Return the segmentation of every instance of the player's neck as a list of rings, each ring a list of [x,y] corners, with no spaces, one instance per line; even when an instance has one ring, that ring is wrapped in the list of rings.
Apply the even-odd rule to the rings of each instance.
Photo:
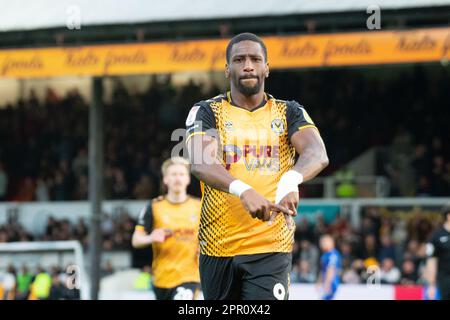
[[[166,196],[166,199],[171,203],[178,204],[176,203],[181,203],[185,202],[188,198],[188,196],[186,192],[183,192],[177,193],[169,191]]]
[[[231,88],[230,92],[232,104],[250,111],[257,108],[262,104],[265,99],[264,89],[254,95],[248,96],[244,95],[241,93],[236,89]]]

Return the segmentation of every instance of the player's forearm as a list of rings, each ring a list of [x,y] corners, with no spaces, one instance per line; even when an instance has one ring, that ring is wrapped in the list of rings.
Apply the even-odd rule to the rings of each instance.
[[[308,128],[301,131],[298,131],[292,135],[291,142],[299,156],[298,160],[292,169],[300,173],[303,177],[302,181],[307,181],[313,178],[323,170],[327,166],[329,162],[325,146],[321,137],[317,130],[313,128]]]
[[[303,150],[298,159],[298,160],[292,169],[302,174],[303,176],[303,181],[307,181],[312,179],[316,176],[327,166],[329,162],[325,149],[316,147],[308,147]]]
[[[232,181],[236,180],[222,165],[218,164],[193,164],[191,167],[191,172],[195,177],[209,186],[222,191],[229,192],[229,187]]]
[[[150,246],[152,243],[151,238],[146,235],[143,235],[133,234],[132,240],[132,244],[133,248],[138,248],[136,249],[143,248]]]
[[[229,192],[229,185],[236,179],[227,171],[219,160],[218,151],[219,149],[218,142],[215,138],[205,135],[200,136],[194,136],[187,144],[191,166],[191,172],[195,177],[209,186],[222,191]]]
[[[426,268],[426,273],[425,277],[428,283],[428,284],[433,286],[436,284],[437,266],[437,259],[433,257],[434,258],[429,258],[427,259]]]

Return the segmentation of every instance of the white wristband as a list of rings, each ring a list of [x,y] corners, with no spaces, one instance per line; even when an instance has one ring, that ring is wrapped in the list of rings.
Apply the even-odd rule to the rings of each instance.
[[[290,170],[285,173],[284,173],[279,182],[277,187],[276,194],[276,198],[275,203],[278,204],[288,193],[293,192],[298,192],[298,185],[302,183],[304,178],[302,174],[294,170]]]
[[[242,193],[252,188],[251,186],[245,183],[240,180],[235,180],[231,182],[229,186],[229,193],[237,196],[240,197]]]

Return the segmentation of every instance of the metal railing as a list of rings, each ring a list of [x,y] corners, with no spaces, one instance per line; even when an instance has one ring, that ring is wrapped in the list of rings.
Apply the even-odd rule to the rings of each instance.
[[[387,197],[390,193],[390,188],[391,186],[389,181],[386,177],[382,176],[357,176],[352,180],[355,186],[357,191],[356,197],[369,197],[380,198]],[[332,198],[336,198],[336,192],[337,186],[339,182],[334,176],[330,176],[326,177],[317,177],[312,180],[305,183],[305,185],[310,186],[321,186],[323,191],[323,197],[328,199]]]

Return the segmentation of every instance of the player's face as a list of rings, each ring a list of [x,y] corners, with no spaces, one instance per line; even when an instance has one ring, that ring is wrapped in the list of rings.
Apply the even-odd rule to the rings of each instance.
[[[324,237],[320,239],[320,246],[322,251],[327,252],[332,250],[334,245],[333,242],[333,240],[329,237]]]
[[[166,185],[169,191],[177,193],[184,192],[186,189],[190,182],[190,176],[187,168],[183,165],[175,164],[168,167],[166,174],[163,179],[164,184]]]
[[[255,95],[264,89],[264,81],[269,73],[268,63],[265,61],[263,49],[259,43],[247,40],[236,43],[232,46],[229,64],[226,65],[226,76],[230,79],[232,87],[244,95],[247,96]]]

